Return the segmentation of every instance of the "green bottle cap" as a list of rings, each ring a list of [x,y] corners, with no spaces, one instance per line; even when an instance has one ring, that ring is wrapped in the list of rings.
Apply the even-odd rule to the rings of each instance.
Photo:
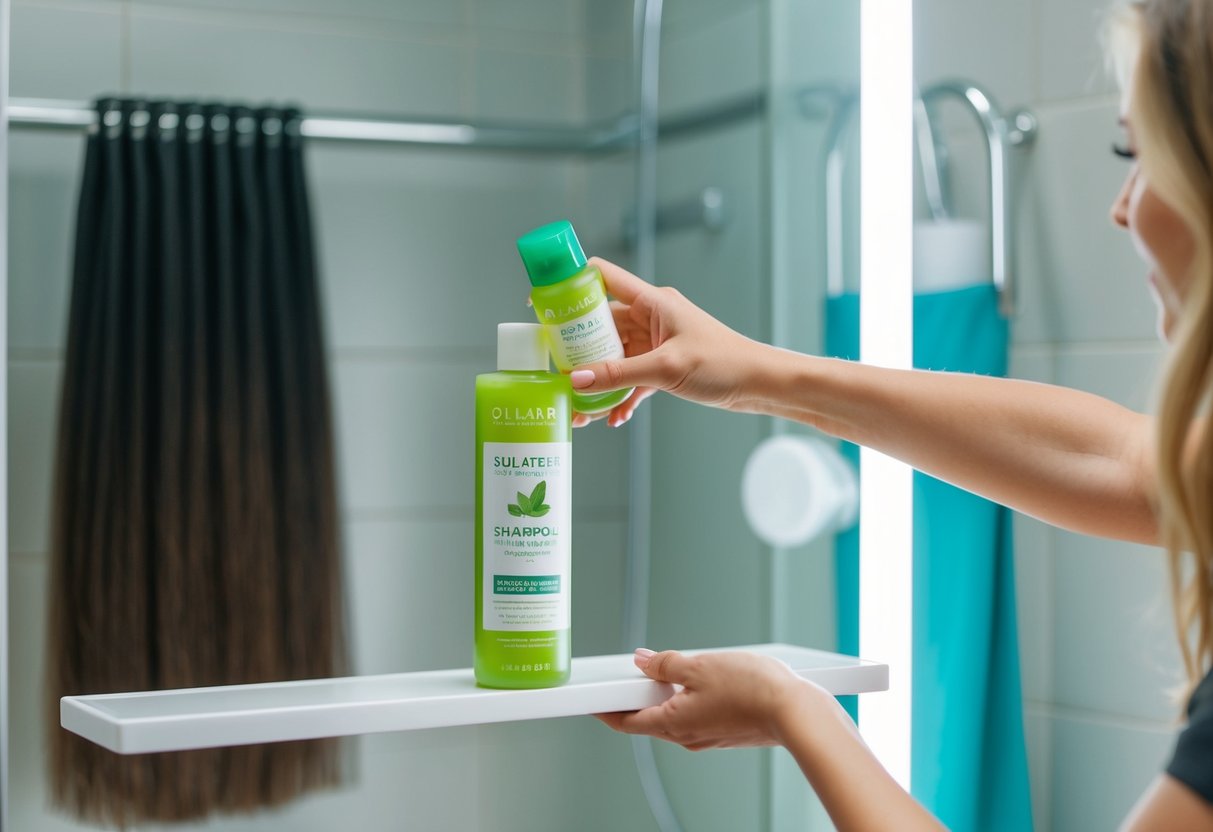
[[[534,229],[518,239],[516,244],[533,286],[549,286],[570,277],[583,269],[587,260],[571,224],[567,221],[559,221]]]

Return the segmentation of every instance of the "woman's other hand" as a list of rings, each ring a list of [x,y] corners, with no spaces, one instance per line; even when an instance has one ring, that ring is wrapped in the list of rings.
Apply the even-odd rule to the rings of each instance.
[[[677,743],[691,750],[778,745],[784,742],[782,726],[791,713],[798,711],[807,699],[823,696],[833,701],[829,694],[817,686],[796,676],[785,664],[775,659],[741,652],[729,652],[687,657],[675,651],[657,653],[638,649],[635,663],[649,678],[682,686],[680,690],[662,704],[638,711],[600,714],[596,717],[612,728],[625,733],[649,735]]]
[[[574,390],[593,393],[635,387],[633,394],[606,414],[612,427],[626,423],[641,401],[661,389],[693,402],[729,409],[743,409],[746,398],[745,386],[758,362],[762,345],[735,332],[690,302],[674,288],[654,286],[616,265],[596,257],[590,263],[601,270],[608,293],[615,298],[611,310],[625,350],[625,358],[592,363],[577,368],[570,376]],[[574,420],[575,427],[590,423],[591,417],[578,413]]]

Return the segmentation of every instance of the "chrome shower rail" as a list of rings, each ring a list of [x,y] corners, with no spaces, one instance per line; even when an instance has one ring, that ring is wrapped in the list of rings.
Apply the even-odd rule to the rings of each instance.
[[[410,119],[318,113],[303,116],[300,132],[310,139],[328,142],[381,143],[436,147],[473,148],[514,151],[579,154],[607,151],[634,146],[639,138],[639,123],[633,114],[627,114],[610,121],[585,127],[553,125],[538,126],[502,123],[449,121],[438,119]],[[8,104],[9,126],[69,130],[87,130],[96,120],[95,110],[91,102],[14,98]],[[658,133],[672,136],[732,123],[766,113],[765,93],[758,92],[663,120],[658,125]]]

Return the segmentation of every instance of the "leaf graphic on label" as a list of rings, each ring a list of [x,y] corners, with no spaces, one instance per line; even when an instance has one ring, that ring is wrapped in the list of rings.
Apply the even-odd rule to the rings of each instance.
[[[523,512],[521,511],[520,507],[514,504],[508,504],[508,511],[511,516],[519,517],[523,516]]]
[[[517,504],[523,514],[530,515],[532,507],[530,499],[523,492],[517,492]]]
[[[532,509],[529,516],[536,517],[541,517],[547,514],[550,510],[550,506],[544,505]]]
[[[536,509],[544,504],[544,499],[546,495],[546,480],[541,480],[535,487],[530,496],[530,503],[532,508]]]

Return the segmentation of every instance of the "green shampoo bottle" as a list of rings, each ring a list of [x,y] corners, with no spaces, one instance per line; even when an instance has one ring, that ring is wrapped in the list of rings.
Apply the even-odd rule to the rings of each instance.
[[[538,320],[544,326],[555,365],[563,374],[581,365],[624,356],[624,350],[615,325],[601,274],[597,268],[587,265],[587,259],[570,222],[560,221],[534,229],[517,240],[517,246],[532,284],[531,301]],[[596,394],[573,393],[573,405],[576,411],[588,414],[602,413],[624,401],[633,390],[626,389]]]
[[[475,377],[476,514],[475,519],[475,679],[480,686],[511,689],[553,687],[567,682],[570,670],[571,510],[571,388],[567,376],[549,371],[549,352],[541,326],[531,323],[503,323],[498,326],[498,372]]]

